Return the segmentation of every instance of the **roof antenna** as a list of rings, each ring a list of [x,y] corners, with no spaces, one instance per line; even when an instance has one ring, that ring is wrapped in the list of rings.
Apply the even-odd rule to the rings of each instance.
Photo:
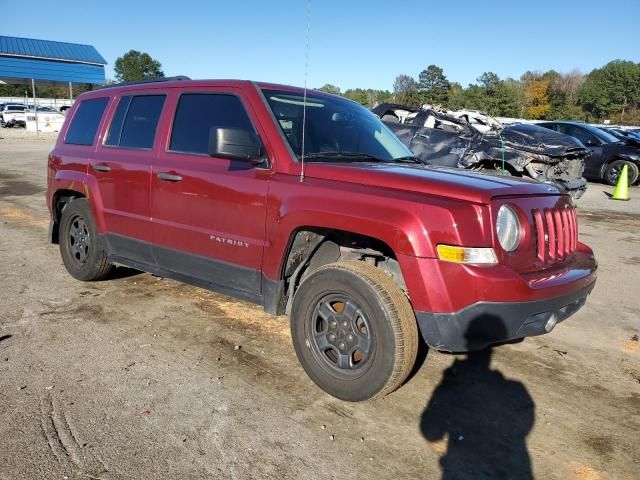
[[[307,88],[308,72],[309,41],[310,24],[311,16],[311,0],[307,0],[306,30],[305,43],[305,62],[304,83],[303,106],[302,136],[301,168],[300,175],[300,182],[304,181],[305,166],[304,162],[305,150],[305,141],[306,119]]]

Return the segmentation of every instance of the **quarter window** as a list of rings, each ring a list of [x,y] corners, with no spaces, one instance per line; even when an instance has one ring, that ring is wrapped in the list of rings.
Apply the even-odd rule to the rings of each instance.
[[[65,144],[86,145],[92,145],[94,141],[99,124],[109,99],[107,97],[91,99],[82,101],[74,115],[65,139]]]
[[[227,94],[183,94],[180,98],[175,114],[169,150],[181,152],[204,154],[208,153],[209,134],[211,129],[217,127],[241,129],[254,131],[253,126],[245,109],[238,97]]]
[[[112,123],[105,144],[112,146],[117,146],[125,148],[148,149],[152,148],[160,116],[165,99],[165,95],[141,95],[137,96],[122,96],[113,117]]]

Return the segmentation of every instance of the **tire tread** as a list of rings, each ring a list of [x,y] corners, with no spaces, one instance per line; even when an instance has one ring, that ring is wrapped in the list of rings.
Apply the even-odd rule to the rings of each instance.
[[[375,266],[359,261],[347,261],[328,264],[318,268],[312,274],[329,269],[337,269],[349,272],[360,277],[376,292],[385,308],[390,314],[389,316],[395,336],[395,359],[393,371],[384,387],[371,398],[375,399],[385,397],[401,386],[410,373],[416,361],[419,339],[416,320],[414,311],[406,294],[393,279],[390,275]]]

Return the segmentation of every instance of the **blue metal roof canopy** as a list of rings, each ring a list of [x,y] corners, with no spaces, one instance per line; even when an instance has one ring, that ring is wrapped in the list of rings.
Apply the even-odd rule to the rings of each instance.
[[[4,36],[0,36],[0,81],[17,84],[30,82],[32,78],[40,83],[54,83],[59,82],[105,84],[105,75],[104,66],[108,63],[93,46],[79,44]]]

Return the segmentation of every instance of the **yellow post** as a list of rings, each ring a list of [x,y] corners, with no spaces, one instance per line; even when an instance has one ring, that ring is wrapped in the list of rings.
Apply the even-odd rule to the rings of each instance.
[[[628,165],[625,164],[622,169],[616,186],[613,195],[610,199],[627,201],[630,200],[628,188]]]

